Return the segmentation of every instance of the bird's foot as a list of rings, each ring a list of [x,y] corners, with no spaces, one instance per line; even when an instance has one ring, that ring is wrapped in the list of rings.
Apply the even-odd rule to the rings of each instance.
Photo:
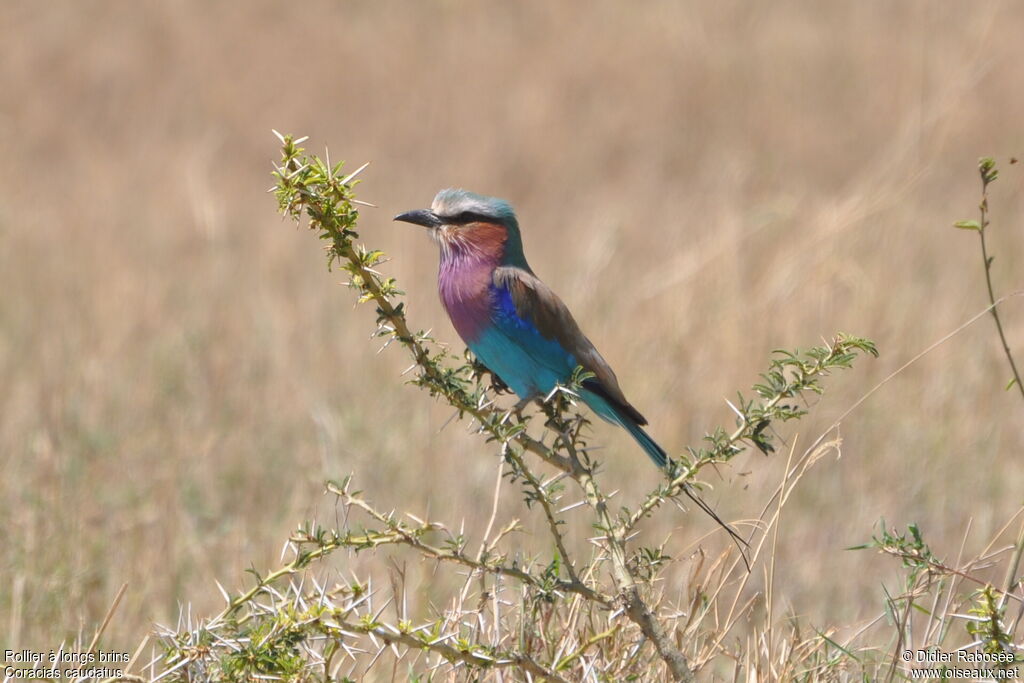
[[[521,414],[522,412],[534,399],[533,397],[528,397],[520,400],[513,406],[512,410],[518,414]]]
[[[523,411],[533,402],[538,399],[535,397],[528,397],[520,400],[508,410],[509,414],[514,414],[519,422],[524,422],[524,416]]]

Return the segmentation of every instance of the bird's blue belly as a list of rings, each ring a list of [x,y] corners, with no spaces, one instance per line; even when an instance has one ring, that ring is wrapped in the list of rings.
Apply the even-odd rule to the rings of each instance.
[[[544,338],[537,330],[528,325],[518,326],[505,321],[504,325],[491,326],[468,346],[478,358],[522,399],[546,394],[552,390],[556,384],[568,382],[577,364],[573,356],[564,350],[557,341]]]

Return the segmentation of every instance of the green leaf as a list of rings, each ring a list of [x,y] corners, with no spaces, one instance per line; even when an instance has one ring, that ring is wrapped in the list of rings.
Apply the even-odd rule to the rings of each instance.
[[[1017,378],[1015,377],[1010,380],[1010,382],[1006,385],[1005,390],[1008,391],[1013,388],[1016,384],[1017,382]]]
[[[954,227],[959,229],[981,231],[981,226],[979,222],[975,220],[967,220],[954,223]]]

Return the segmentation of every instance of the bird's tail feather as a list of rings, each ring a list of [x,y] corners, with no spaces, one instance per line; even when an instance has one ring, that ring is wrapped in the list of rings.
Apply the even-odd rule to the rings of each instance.
[[[650,437],[644,429],[633,421],[621,416],[618,421],[630,434],[658,467],[664,469],[668,463],[668,457],[666,451]]]
[[[658,467],[664,469],[668,463],[668,456],[665,450],[639,425],[633,420],[612,408],[613,421],[625,428]],[[744,548],[749,544],[730,525],[720,518],[714,510],[696,494],[689,485],[685,485],[681,490],[694,504],[704,512],[726,531],[736,545],[749,571],[750,567]],[[598,410],[599,414],[608,419],[604,411]],[[610,408],[606,402],[602,401],[605,405]]]

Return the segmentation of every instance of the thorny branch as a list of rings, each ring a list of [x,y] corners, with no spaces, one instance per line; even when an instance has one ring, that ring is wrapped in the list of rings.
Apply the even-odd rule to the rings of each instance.
[[[662,555],[639,552],[631,557],[627,542],[640,522],[665,502],[689,491],[702,468],[729,460],[750,444],[767,453],[773,450],[769,424],[802,416],[807,411],[789,401],[807,392],[821,393],[820,379],[832,369],[848,367],[857,353],[878,354],[869,341],[842,335],[828,345],[799,354],[780,351],[760,384],[753,387],[760,400],[738,399],[738,425],[731,434],[721,429],[706,437],[708,446],[671,461],[666,482],[647,495],[634,512],[624,507],[613,513],[596,477],[597,463],[589,458],[583,434],[588,423],[572,402],[583,375],[552,392],[540,405],[549,434],[555,435],[551,445],[527,432],[532,416],[495,407],[491,388],[470,363],[447,363],[455,358],[426,333],[410,330],[396,282],[376,271],[385,254],[355,244],[359,202],[352,193],[362,167],[347,175],[316,157],[304,155],[299,141],[281,135],[282,159],[274,174],[278,182],[274,188],[282,213],[300,223],[304,218],[325,244],[329,267],[337,265],[346,271],[361,303],[373,302],[377,315],[376,335],[387,346],[397,340],[413,357],[414,383],[456,408],[459,418],[470,417],[487,440],[499,444],[511,480],[523,482],[528,506],[539,504],[555,546],[556,560],[540,575],[485,546],[477,558],[464,553],[464,540],[450,535],[442,524],[415,519],[412,525],[377,510],[349,486],[350,480],[328,486],[346,509],[357,509],[379,528],[340,532],[309,526],[289,539],[296,558],[265,577],[256,574],[256,586],[234,598],[224,595],[229,605],[209,626],[242,623],[263,612],[256,599],[279,596],[272,584],[342,547],[357,551],[387,545],[404,545],[441,563],[456,564],[478,574],[510,577],[540,597],[574,594],[574,600],[614,615],[621,611],[644,635],[621,664],[627,672],[649,641],[675,681],[694,681],[694,673],[669,622],[645,601],[643,586],[655,577]],[[441,634],[444,620],[437,620],[430,634],[403,621],[397,627],[378,621],[378,615],[366,610],[355,623],[351,619],[357,606],[367,610],[369,595],[359,586],[338,589],[352,594],[351,606],[331,611],[331,621],[306,625],[334,639],[324,650],[324,677],[340,647],[351,656],[345,635],[359,634],[384,642],[373,661],[394,644],[435,653],[451,664],[479,668],[517,667],[535,678],[560,681],[564,669],[589,666],[586,653],[622,631],[618,623],[600,633],[562,642],[563,646],[544,655],[549,665],[537,660],[521,635],[517,647],[502,651],[461,638],[455,646],[446,643],[458,633]],[[568,553],[556,505],[563,478],[574,481],[594,515],[604,553],[580,570]],[[547,482],[533,471],[524,454],[530,452],[561,473]],[[166,673],[186,664],[195,643],[181,641]],[[594,570],[606,561],[614,591],[606,591]],[[238,659],[239,670],[261,672],[258,656]],[[298,615],[291,615],[271,628],[292,628]],[[440,546],[429,539],[434,533],[448,534]],[[502,530],[497,539],[515,530],[515,522]],[[277,665],[293,661],[285,652]]]
[[[580,437],[587,420],[575,414],[571,400],[578,377],[564,390],[556,390],[541,406],[557,439],[550,447],[526,432],[530,418],[497,409],[473,368],[465,364],[453,368],[443,364],[448,352],[433,352],[428,334],[410,331],[402,304],[391,300],[401,294],[392,279],[383,277],[373,268],[383,260],[383,254],[354,245],[357,211],[352,189],[358,172],[342,177],[339,165],[333,168],[314,157],[305,157],[293,139],[283,136],[282,161],[275,174],[279,182],[275,189],[283,213],[299,221],[304,213],[327,246],[329,266],[338,263],[350,273],[350,285],[359,291],[361,302],[371,301],[377,306],[377,336],[386,338],[386,345],[397,339],[412,354],[417,375],[412,382],[443,398],[463,415],[470,415],[490,441],[499,442],[513,478],[521,478],[530,490],[528,500],[539,503],[569,577],[561,588],[606,605],[613,600],[584,584],[567,552],[549,493],[521,456],[527,450],[575,481],[603,531],[618,603],[653,644],[676,680],[689,680],[694,676],[681,652],[643,600],[630,564],[626,540],[639,522],[666,501],[688,492],[701,468],[733,458],[748,443],[768,453],[772,448],[768,425],[802,416],[806,410],[786,402],[807,392],[821,393],[820,380],[833,368],[849,367],[857,351],[878,355],[869,341],[843,335],[824,348],[810,350],[803,356],[781,351],[764,378],[764,383],[755,387],[761,403],[739,397],[739,425],[730,435],[721,430],[707,437],[711,447],[689,451],[689,456],[672,461],[667,481],[649,494],[634,512],[624,509],[617,515],[611,512],[594,476],[594,465],[587,456]],[[404,542],[430,555],[433,551],[413,536],[403,536]],[[526,575],[515,577],[528,582]]]
[[[542,580],[514,565],[501,564],[501,557],[490,557],[475,559],[461,551],[458,545],[452,544],[447,548],[440,548],[424,541],[423,537],[426,533],[443,529],[441,525],[425,521],[415,528],[411,528],[374,508],[362,498],[349,492],[349,480],[340,485],[333,483],[328,484],[328,490],[339,497],[345,506],[358,508],[385,527],[387,531],[370,533],[327,541],[332,545],[342,544],[351,547],[366,547],[390,544],[402,544],[414,548],[422,554],[441,561],[449,561],[483,573],[509,576],[543,591],[551,590]],[[569,581],[559,580],[554,582],[554,589],[567,593],[575,593],[606,606],[612,605],[611,599],[582,583],[576,576]]]
[[[383,253],[366,250],[353,244],[357,212],[353,207],[352,182],[361,169],[345,177],[340,177],[340,166],[332,169],[316,159],[301,158],[302,151],[290,137],[283,141],[283,160],[276,173],[279,182],[276,190],[283,212],[298,220],[304,211],[310,219],[310,226],[329,242],[328,253],[329,265],[340,261],[351,277],[351,285],[361,291],[360,301],[373,301],[377,307],[379,336],[396,339],[409,350],[419,371],[415,382],[435,395],[440,394],[461,413],[472,416],[491,440],[499,441],[505,449],[514,443],[564,472],[579,484],[605,532],[614,581],[627,615],[655,645],[676,680],[692,680],[693,674],[682,654],[644,603],[628,564],[623,530],[614,523],[605,499],[594,480],[591,467],[582,463],[573,443],[583,422],[579,420],[572,439],[563,431],[559,438],[569,455],[562,455],[556,447],[549,448],[526,433],[526,420],[508,420],[509,414],[491,407],[485,390],[478,388],[474,395],[467,390],[466,367],[453,369],[442,367],[425,344],[431,340],[425,334],[411,332],[406,321],[402,304],[394,305],[390,299],[399,292],[392,279],[383,277],[372,268],[383,259]],[[517,453],[509,458],[534,490],[539,492],[539,481],[531,474]],[[541,502],[562,554],[566,552],[549,506]],[[403,541],[434,556],[433,549],[423,548],[413,536],[403,536]],[[575,576],[568,583],[577,594],[583,584]],[[557,414],[549,411],[550,423],[562,419],[560,409]],[[595,591],[591,591],[589,597],[605,604]],[[563,562],[571,568],[571,559],[566,555]]]

